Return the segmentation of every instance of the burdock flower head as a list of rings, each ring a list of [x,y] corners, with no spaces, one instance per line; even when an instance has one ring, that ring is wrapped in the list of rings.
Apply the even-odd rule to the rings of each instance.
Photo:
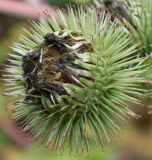
[[[75,150],[78,151],[89,150],[89,137],[88,130],[92,131],[96,141],[102,146],[111,140],[111,137],[120,130],[120,126],[124,124],[126,117],[137,117],[128,107],[130,104],[139,103],[138,98],[141,94],[137,84],[142,80],[138,76],[143,72],[138,64],[139,58],[134,59],[134,53],[139,45],[129,46],[131,39],[129,33],[126,33],[123,26],[118,26],[116,22],[109,23],[106,15],[98,12],[93,8],[87,12],[80,8],[76,12],[69,8],[67,16],[58,9],[56,18],[49,15],[40,18],[38,22],[33,21],[31,31],[26,30],[26,34],[19,38],[23,41],[19,44],[14,44],[12,48],[14,52],[10,55],[11,57],[9,60],[11,64],[6,70],[5,78],[7,85],[8,95],[15,97],[15,102],[9,107],[12,111],[12,115],[33,140],[34,139],[41,137],[44,144],[47,146],[51,143],[53,148],[60,150],[64,149],[65,143],[69,144],[71,151]]]

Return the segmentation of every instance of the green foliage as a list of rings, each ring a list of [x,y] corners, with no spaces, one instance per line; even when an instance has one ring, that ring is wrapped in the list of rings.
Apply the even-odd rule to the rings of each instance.
[[[68,3],[71,3],[71,0],[56,0],[58,1],[52,0],[48,0],[48,3],[52,4],[50,5],[60,6],[61,7]]]
[[[1,142],[0,145],[0,149],[3,149],[5,145],[7,145],[9,143],[9,139],[3,131],[1,131],[0,134],[0,138]]]
[[[80,4],[91,3],[93,1],[91,0],[73,0],[73,2]]]
[[[3,95],[3,92],[2,91],[4,90],[0,89],[0,103],[1,101],[0,105],[3,106],[7,105],[6,104],[6,100]],[[1,107],[0,110],[0,116],[4,115],[5,111],[4,107]]]
[[[75,160],[97,160],[102,159],[107,160],[111,160],[115,159],[114,153],[113,153],[112,149],[109,148],[109,149],[105,151],[101,151],[98,147],[92,144],[91,147],[92,145],[92,150],[89,156],[83,155],[79,156],[81,155],[73,156],[69,156],[69,154],[67,150],[65,150],[63,154],[55,155],[57,154],[49,151],[42,151],[39,147],[39,149],[35,147],[33,150],[33,148],[29,150],[26,151],[24,155],[24,158],[21,159],[32,160],[51,160],[49,159],[56,160],[68,160],[66,159]]]
[[[92,2],[92,0],[56,0],[58,1],[52,0],[48,0],[48,4],[49,2],[52,6],[53,5],[61,7],[65,6],[67,4],[72,3],[83,4]]]

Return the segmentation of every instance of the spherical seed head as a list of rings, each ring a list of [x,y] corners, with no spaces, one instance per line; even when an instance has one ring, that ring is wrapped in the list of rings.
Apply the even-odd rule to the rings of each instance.
[[[12,52],[10,62],[14,64],[5,70],[8,72],[6,80],[10,87],[8,95],[14,96],[19,99],[10,106],[13,111],[13,116],[20,124],[33,140],[38,137],[43,138],[43,142],[47,147],[51,142],[54,149],[63,150],[65,143],[69,145],[72,152],[74,148],[77,152],[85,150],[89,150],[89,136],[86,128],[90,128],[96,140],[102,146],[109,141],[114,134],[118,132],[125,119],[130,116],[137,117],[128,107],[129,104],[138,103],[137,96],[141,94],[137,84],[142,80],[138,77],[143,72],[138,64],[141,59],[133,59],[132,55],[136,49],[137,45],[128,48],[130,41],[129,34],[125,32],[123,27],[119,26],[116,23],[110,24],[106,15],[100,14],[93,8],[87,12],[80,8],[76,13],[69,7],[69,15],[67,19],[59,9],[57,13],[57,20],[51,16],[43,17],[37,22],[33,22],[32,32],[26,31],[26,36],[21,36],[22,44],[16,44],[12,47],[15,53]]]

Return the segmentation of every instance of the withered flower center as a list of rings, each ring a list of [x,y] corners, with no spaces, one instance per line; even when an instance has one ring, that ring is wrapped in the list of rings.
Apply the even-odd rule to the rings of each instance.
[[[56,94],[61,95],[67,95],[66,91],[62,85],[62,83],[68,83],[73,84],[79,86],[80,84],[76,81],[81,77],[78,75],[73,75],[69,69],[67,68],[69,67],[77,69],[81,69],[79,68],[81,67],[73,63],[77,57],[75,53],[82,53],[87,52],[92,50],[89,44],[84,43],[83,44],[84,40],[82,37],[75,33],[62,35],[53,33],[48,33],[44,38],[44,42],[39,49],[30,53],[29,53],[23,57],[23,63],[22,68],[23,66],[24,75],[23,75],[27,85],[26,88],[27,95],[25,99],[25,103],[32,104],[41,104],[41,99],[36,97],[38,96],[42,96],[48,98],[52,104],[56,104],[57,102],[56,98]]]

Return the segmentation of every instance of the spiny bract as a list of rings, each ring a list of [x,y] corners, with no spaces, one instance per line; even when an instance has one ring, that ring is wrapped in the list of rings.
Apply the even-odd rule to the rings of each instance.
[[[128,107],[130,104],[139,103],[137,97],[141,95],[141,91],[137,84],[143,80],[138,77],[143,71],[138,63],[141,59],[133,57],[138,45],[128,47],[131,40],[128,32],[124,31],[124,26],[118,26],[116,22],[112,23],[108,23],[108,18],[104,13],[99,13],[93,8],[87,12],[80,8],[76,12],[69,8],[67,17],[58,9],[56,19],[52,16],[41,17],[38,22],[33,21],[33,26],[30,32],[25,30],[26,34],[20,37],[22,43],[13,45],[13,53],[10,54],[11,58],[9,60],[11,65],[7,66],[5,77],[7,88],[7,94],[14,97],[16,101],[8,107],[12,110],[12,115],[29,135],[33,139],[42,138],[43,143],[47,146],[51,143],[53,148],[59,150],[63,150],[66,143],[70,145],[70,150],[79,152],[85,150],[89,151],[90,131],[94,134],[95,139],[101,146],[110,141],[112,136],[117,133],[127,117],[138,117]]]

